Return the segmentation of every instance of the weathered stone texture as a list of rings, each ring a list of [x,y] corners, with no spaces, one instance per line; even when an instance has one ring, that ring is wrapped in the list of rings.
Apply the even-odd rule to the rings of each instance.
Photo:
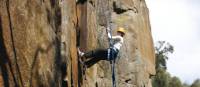
[[[88,32],[84,38],[84,36],[80,37],[83,39],[87,37],[86,42],[80,41],[81,43],[85,43],[86,45],[80,47],[87,51],[96,48],[104,48],[108,47],[108,43],[106,33],[105,27],[107,26],[107,22],[109,17],[109,11],[111,11],[111,18],[110,22],[114,33],[117,27],[124,27],[127,29],[127,33],[125,37],[125,41],[124,45],[120,51],[119,58],[116,65],[117,69],[117,81],[119,87],[148,87],[151,85],[150,76],[155,74],[154,64],[155,60],[153,44],[152,40],[149,20],[148,16],[148,8],[147,8],[144,0],[100,0],[89,0],[88,2],[82,3],[87,9],[85,14],[88,14],[84,17],[88,21],[84,25],[86,31],[80,33],[84,33]],[[103,87],[111,87],[111,72],[109,62],[105,61],[102,61],[96,65],[92,66],[91,68],[87,69],[86,78],[86,87],[92,87],[96,86]],[[87,35],[91,33],[93,35]],[[93,39],[97,39],[97,43],[95,40]]]
[[[17,86],[18,87],[75,87],[79,86],[84,87],[111,87],[111,73],[109,61],[101,61],[83,71],[82,65],[78,62],[77,49],[77,45],[84,51],[88,51],[97,48],[108,48],[108,43],[106,31],[107,23],[109,22],[113,30],[113,34],[117,34],[115,32],[117,27],[122,27],[126,28],[127,33],[124,39],[124,44],[117,59],[116,68],[117,86],[122,87],[151,87],[150,78],[151,75],[155,74],[155,60],[154,51],[149,20],[149,13],[144,0],[0,0],[0,86],[11,87]],[[67,81],[63,81],[64,77]]]

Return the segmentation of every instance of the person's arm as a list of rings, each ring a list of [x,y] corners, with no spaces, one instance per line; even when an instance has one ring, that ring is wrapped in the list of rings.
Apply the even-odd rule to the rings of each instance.
[[[108,33],[108,38],[111,39],[111,35],[112,34]],[[113,37],[112,36],[112,38],[113,38]]]
[[[116,40],[117,39],[121,39],[120,36],[111,36],[110,32],[108,32],[109,31],[111,30],[108,28],[107,28],[108,37],[110,39]]]
[[[108,33],[108,38],[110,39],[117,40],[115,39],[120,39],[120,36],[112,36],[112,38],[110,33]]]
[[[121,40],[121,37],[119,36],[112,36],[112,39],[115,40]]]
[[[108,38],[111,39],[111,35],[109,31],[110,31],[110,28],[109,27],[105,28],[107,29]]]

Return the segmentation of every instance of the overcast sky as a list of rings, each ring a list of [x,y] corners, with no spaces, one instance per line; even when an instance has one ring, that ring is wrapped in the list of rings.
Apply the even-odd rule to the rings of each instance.
[[[177,76],[184,82],[190,83],[194,80],[198,78],[200,78],[200,0],[146,0],[147,5],[149,9],[150,15],[150,19],[152,31],[153,38],[155,42],[159,40],[163,40],[168,42],[172,44],[174,47],[175,51],[171,56],[170,54],[170,58],[167,63],[168,69],[168,70],[172,76]]]

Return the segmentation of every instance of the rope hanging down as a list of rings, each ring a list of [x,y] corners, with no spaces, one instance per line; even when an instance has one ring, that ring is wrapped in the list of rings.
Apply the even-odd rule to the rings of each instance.
[[[113,48],[112,33],[112,29],[110,24],[111,18],[111,12],[109,0],[108,1],[108,8],[107,12],[108,10],[107,15],[107,30],[106,28],[108,36],[110,33],[111,38],[108,38],[109,43],[109,47],[110,49],[108,51],[108,59],[110,60],[112,75],[112,87],[116,87],[115,71],[115,61],[114,54],[112,48]]]

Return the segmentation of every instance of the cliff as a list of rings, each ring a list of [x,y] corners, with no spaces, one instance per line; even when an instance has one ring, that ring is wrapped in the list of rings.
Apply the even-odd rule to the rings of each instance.
[[[114,35],[117,27],[124,27],[127,32],[122,48],[120,51],[116,65],[117,86],[122,87],[151,87],[150,77],[155,74],[155,56],[149,20],[148,8],[147,8],[144,0],[0,0],[0,87],[75,87],[79,86],[84,87],[111,87],[111,74],[110,63],[107,61],[101,61],[85,69],[82,64],[78,61],[77,46],[84,51],[88,51],[97,48],[107,48],[108,44],[106,30],[108,20],[113,30]],[[66,81],[62,80],[66,78]]]

